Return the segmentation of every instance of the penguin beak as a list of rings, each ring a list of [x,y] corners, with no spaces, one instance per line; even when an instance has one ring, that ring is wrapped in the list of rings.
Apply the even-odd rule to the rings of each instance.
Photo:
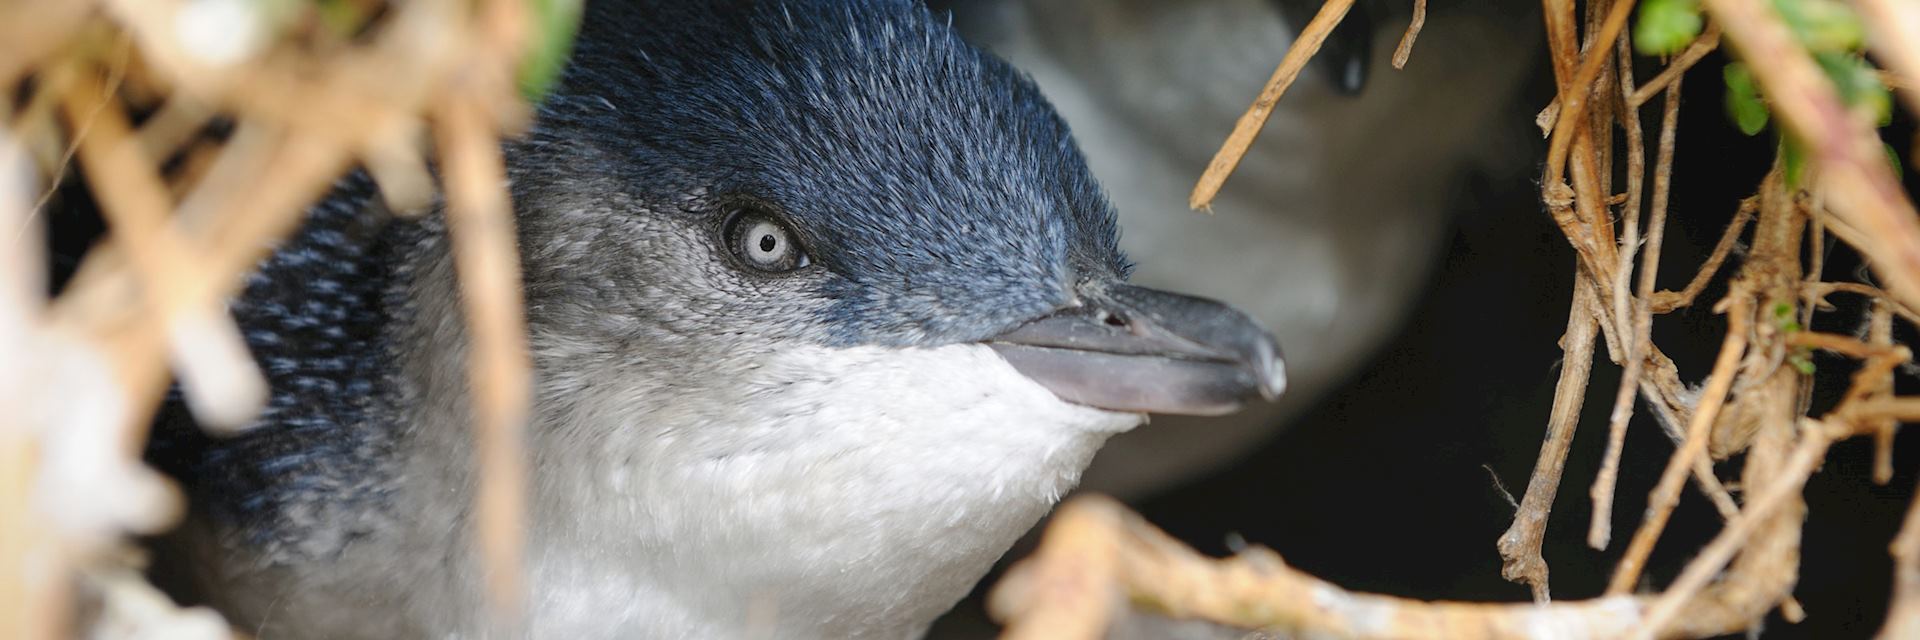
[[[1272,401],[1285,389],[1285,366],[1274,337],[1244,313],[1215,301],[1118,283],[1082,289],[1080,302],[1022,324],[985,342],[1017,370],[1066,401],[1114,411],[1193,415],[1219,415],[1234,412],[1255,396]]]

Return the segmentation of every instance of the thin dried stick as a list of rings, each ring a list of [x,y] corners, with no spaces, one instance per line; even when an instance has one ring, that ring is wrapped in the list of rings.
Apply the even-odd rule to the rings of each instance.
[[[1658,144],[1645,251],[1642,262],[1632,322],[1632,337],[1621,385],[1611,416],[1608,442],[1601,467],[1590,490],[1593,507],[1587,542],[1594,549],[1604,549],[1610,544],[1612,508],[1626,431],[1631,417],[1636,384],[1650,348],[1651,304],[1663,238],[1675,145],[1680,86],[1676,80],[1667,93]],[[1637,111],[1629,109],[1629,120],[1637,120]]]
[[[1825,454],[1831,439],[1816,429],[1807,429],[1783,469],[1777,470],[1775,482],[1762,490],[1733,521],[1687,565],[1678,578],[1657,598],[1647,614],[1645,622],[1630,636],[1634,640],[1650,640],[1656,637],[1679,616],[1686,603],[1695,597],[1758,529],[1769,522],[1774,513],[1798,495]]]
[[[1897,397],[1883,399],[1862,401],[1853,410],[1853,415],[1864,418],[1888,418],[1906,422],[1920,422],[1920,398],[1912,397]]]
[[[363,147],[389,130],[388,119],[414,116],[425,109],[434,91],[446,83],[440,81],[473,60],[471,48],[454,46],[466,40],[448,37],[446,25],[462,21],[461,2],[413,2],[396,4],[373,43],[316,60],[300,60],[266,56],[243,65],[211,68],[184,49],[168,27],[185,4],[180,0],[105,0],[106,8],[119,19],[120,25],[140,44],[144,61],[179,94],[190,95],[214,110],[242,112],[252,119],[350,142],[349,147]],[[415,81],[395,82],[394,78],[411,78]]]
[[[1824,222],[1826,216],[1810,212],[1807,217],[1808,249],[1808,266],[1802,279],[1799,303],[1800,309],[1799,323],[1803,326],[1811,326],[1815,314],[1822,309],[1817,307],[1818,300],[1811,285],[1822,281],[1828,257],[1828,248],[1826,244],[1826,226]]]
[[[1427,602],[1347,591],[1289,567],[1270,551],[1259,548],[1227,560],[1206,559],[1150,526],[1108,498],[1086,495],[1061,506],[1034,556],[1016,566],[990,596],[989,611],[1006,625],[1004,640],[1062,640],[1099,638],[1130,600],[1175,617],[1205,619],[1239,627],[1311,630],[1318,638],[1538,638],[1537,629],[1559,629],[1600,638],[1623,633],[1638,620],[1643,599],[1623,597],[1539,607],[1533,605]]]
[[[24,105],[17,109],[8,104],[6,127],[15,135],[23,138],[30,151],[39,151],[36,159],[45,172],[51,176],[63,174],[77,150],[68,137],[65,141],[52,133],[57,128],[53,126],[54,115],[67,91],[80,78],[81,68],[87,65],[81,60],[63,59],[51,63],[37,72],[32,94],[25,99]],[[40,143],[46,150],[33,149],[32,138],[37,128],[48,133]],[[45,203],[44,189],[43,194],[36,202],[34,209]],[[59,147],[58,153],[50,153],[52,147]]]
[[[1541,181],[1543,199],[1552,218],[1575,248],[1583,266],[1593,273],[1596,282],[1613,282],[1615,265],[1611,219],[1605,207],[1611,148],[1606,142],[1610,129],[1607,118],[1584,119],[1587,96],[1595,92],[1611,57],[1608,53],[1630,7],[1611,6],[1603,22],[1589,32],[1596,34],[1588,40],[1588,56],[1582,61],[1572,41],[1573,4],[1564,0],[1545,0],[1550,42],[1559,87],[1555,103],[1561,105],[1552,135],[1561,153],[1551,158]],[[1609,340],[1614,340],[1613,331],[1608,331]],[[1571,172],[1571,188],[1566,177]],[[1619,0],[1630,5],[1632,0]]]
[[[1603,323],[1607,323],[1607,355],[1624,368],[1632,357],[1632,310],[1636,302],[1632,288],[1634,257],[1640,250],[1640,215],[1647,174],[1645,159],[1645,137],[1640,128],[1640,116],[1636,111],[1620,110],[1614,113],[1617,124],[1626,134],[1626,191],[1607,199],[1606,206],[1619,206],[1620,235],[1613,256],[1613,281],[1607,281],[1607,289],[1600,298],[1612,304],[1603,313]],[[1621,95],[1634,90],[1634,70],[1632,66],[1632,52],[1624,40],[1615,40],[1615,55],[1624,66],[1616,73]],[[1633,388],[1632,379],[1622,376],[1622,388]],[[1595,127],[1608,127],[1597,122]],[[1633,392],[1626,392],[1629,399]]]
[[[1705,453],[1713,425],[1731,387],[1736,367],[1746,351],[1748,329],[1751,313],[1745,300],[1733,299],[1728,313],[1729,327],[1718,356],[1688,426],[1686,441],[1673,455],[1650,496],[1645,517],[1616,568],[1607,590],[1608,594],[1627,594],[1637,581],[1646,560],[1678,501],[1681,487],[1695,461]]]
[[[80,140],[86,136],[92,125],[92,116],[108,105],[104,98],[91,108],[87,117],[79,120],[77,124],[69,117],[69,126],[73,131],[65,148],[48,171],[50,177],[48,184],[34,204],[29,215],[29,222],[50,203],[73,160],[79,152]],[[56,106],[66,106],[61,98],[76,83],[80,82],[80,63],[58,65],[47,80],[58,90],[44,90],[37,95],[22,115],[22,119],[34,118],[36,109],[45,108],[50,110]],[[131,49],[124,46],[109,67],[108,94],[117,91],[124,78],[124,72]]]
[[[1900,365],[1910,360],[1910,355],[1902,345],[1895,350],[1871,357],[1854,374],[1854,385],[1834,412],[1864,429],[1877,430],[1877,426],[1867,423],[1892,419],[1888,416],[1857,413],[1858,409],[1872,398],[1881,395],[1890,385],[1892,372]]]
[[[1677,427],[1667,430],[1666,425],[1680,425],[1690,419],[1691,411],[1683,411],[1679,389],[1684,385],[1679,381],[1677,370],[1671,361],[1660,354],[1657,347],[1652,347],[1648,354],[1650,365],[1641,378],[1641,394],[1645,396],[1672,442],[1677,446],[1684,444],[1686,434]],[[1723,520],[1730,519],[1738,513],[1739,509],[1726,488],[1715,475],[1710,460],[1702,459],[1695,462],[1694,477],[1697,487],[1713,504]]]
[[[1622,109],[1616,114],[1618,123],[1624,131],[1627,145],[1626,191],[1607,203],[1620,205],[1621,233],[1615,253],[1614,280],[1608,282],[1611,306],[1608,315],[1616,337],[1610,346],[1616,348],[1612,355],[1616,363],[1625,366],[1645,351],[1634,351],[1632,310],[1638,303],[1631,286],[1632,262],[1641,245],[1640,217],[1645,181],[1645,147],[1644,136],[1637,111]],[[1617,73],[1621,95],[1631,93],[1634,83],[1631,65],[1631,49],[1626,39],[1618,39],[1615,48],[1620,68]],[[1632,397],[1633,377],[1624,377],[1622,386],[1629,401]]]
[[[1593,508],[1590,517],[1588,544],[1596,548],[1604,548],[1611,534],[1612,489],[1618,470],[1619,443],[1624,444],[1625,423],[1630,419],[1647,348],[1637,327],[1646,294],[1635,296],[1630,293],[1631,262],[1640,244],[1639,216],[1644,179],[1644,137],[1637,109],[1621,109],[1618,120],[1627,138],[1627,189],[1619,198],[1623,223],[1612,290],[1614,332],[1621,335],[1622,352],[1615,356],[1623,369],[1610,417],[1608,451],[1590,492]],[[1652,267],[1657,266],[1664,215],[1649,221],[1649,245],[1642,264],[1642,280],[1648,278]],[[1633,92],[1632,54],[1626,39],[1616,41],[1621,96]]]
[[[1212,201],[1259,134],[1274,107],[1324,41],[1352,6],[1354,0],[1327,0],[1292,44],[1275,71],[1247,111],[1243,114],[1202,175],[1190,196],[1189,207],[1195,210],[1208,209]]]
[[[1920,637],[1920,492],[1916,492],[1916,497],[1910,506],[1898,535],[1889,548],[1895,564],[1893,598],[1886,621],[1877,638],[1881,640],[1893,640]]]
[[[1413,45],[1424,25],[1426,14],[1427,0],[1414,0],[1413,12],[1409,25],[1405,31],[1392,59],[1392,65],[1397,70],[1403,69],[1409,59]]]
[[[72,37],[94,8],[92,0],[66,0],[58,2],[14,2],[9,8],[8,20],[0,21],[0,86],[11,87],[43,58],[51,54]]]
[[[1641,393],[1646,396],[1660,420],[1663,430],[1677,446],[1684,442],[1684,434],[1677,425],[1683,424],[1691,413],[1690,402],[1681,399],[1686,393],[1674,363],[1661,352],[1657,346],[1649,344],[1643,356],[1645,369],[1639,379]],[[1694,476],[1698,487],[1711,501],[1724,519],[1730,519],[1738,512],[1738,508],[1725,488],[1714,474],[1709,460],[1702,459],[1696,462]],[[1611,350],[1621,351],[1618,340],[1613,334],[1617,332],[1612,322],[1603,321],[1599,324]],[[1606,315],[1605,307],[1595,304],[1595,317]]]
[[[1562,338],[1563,362],[1545,437],[1525,493],[1510,528],[1499,538],[1497,545],[1503,560],[1502,576],[1508,580],[1527,584],[1535,601],[1543,603],[1550,600],[1548,569],[1540,551],[1545,529],[1563,471],[1565,461],[1584,401],[1592,364],[1597,322],[1591,311],[1592,288],[1586,284],[1586,274],[1577,274],[1574,299],[1566,333]]]
[[[486,570],[489,601],[503,629],[516,629],[524,604],[521,570],[524,543],[525,467],[523,434],[531,393],[525,323],[519,285],[519,259],[503,165],[491,122],[479,102],[455,97],[439,106],[437,132],[447,187],[449,230],[467,318],[472,334],[470,361],[478,465],[481,470],[475,504],[480,552]]]
[[[1651,310],[1657,314],[1668,313],[1691,305],[1698,295],[1702,293],[1736,245],[1742,232],[1757,210],[1758,199],[1749,198],[1743,201],[1707,259],[1686,286],[1680,292],[1662,291],[1655,293],[1651,303]]]
[[[1624,595],[1550,604],[1433,602],[1349,591],[1287,566],[1277,554],[1259,547],[1227,559],[1206,558],[1149,525],[1110,498],[1086,494],[1061,505],[1033,555],[1015,565],[989,595],[988,612],[1006,625],[1002,638],[1017,640],[1070,640],[1099,638],[1129,605],[1177,618],[1206,620],[1236,628],[1269,630],[1317,638],[1383,640],[1537,640],[1541,638],[1620,638],[1643,624],[1651,597]],[[1732,588],[1720,593],[1717,585],[1698,598],[1691,599],[1671,637],[1706,637],[1740,630],[1772,601],[1757,602]]]
[[[32,502],[34,480],[39,473],[38,444],[27,426],[10,421],[0,428],[0,575],[5,577],[0,583],[0,635],[27,640],[49,640],[71,636],[64,631],[68,567],[59,550],[52,545],[44,526],[30,515],[37,511]]]
[[[1101,637],[1124,605],[1113,592],[1127,583],[1120,562],[1129,542],[1119,532],[1134,529],[1125,508],[1103,496],[1091,495],[1077,498],[1061,506],[1047,526],[1038,550],[1027,560],[1023,560],[990,593],[988,607],[992,616],[1006,624],[1001,640],[1046,640]],[[1089,561],[1070,564],[1075,556]]]
[[[1719,47],[1721,32],[1718,23],[1709,23],[1703,32],[1662,71],[1634,92],[1627,100],[1628,108],[1638,108],[1672,85],[1677,83],[1680,78],[1700,60]]]
[[[1885,357],[1891,357],[1897,360],[1905,357],[1906,347],[1899,345],[1882,346],[1863,342],[1853,336],[1813,331],[1796,331],[1785,336],[1785,342],[1790,346],[1816,348],[1860,359],[1873,359]]]
[[[1876,484],[1885,485],[1891,481],[1893,472],[1892,450],[1898,422],[1888,419],[1873,420],[1875,453],[1873,479]],[[1871,344],[1892,350],[1892,313],[1888,302],[1875,300],[1869,322],[1868,340]],[[1869,394],[1862,397],[1891,397],[1893,384],[1892,373],[1895,367],[1905,362],[1907,358],[1881,358],[1880,362],[1885,363],[1885,373],[1874,378]]]
[[[209,300],[187,300],[179,286],[196,278],[192,250],[166,221],[169,194],[117,104],[107,98],[105,82],[90,78],[77,84],[64,104],[68,118],[74,123],[93,122],[90,134],[79,137],[80,159],[90,178],[95,181],[103,215],[114,228],[115,245],[124,247],[139,275],[152,313],[167,329],[173,359],[190,403],[201,422],[215,429],[232,430],[246,424],[265,404],[268,390],[235,325],[220,306]]]
[[[0,636],[30,640],[50,640],[72,636],[65,628],[69,572],[68,561],[36,514],[33,501],[36,478],[41,474],[41,438],[37,432],[47,426],[33,423],[13,394],[25,392],[27,350],[42,338],[38,335],[45,304],[44,255],[37,235],[22,233],[0,235],[0,315],[0,352],[13,366],[0,371],[0,398],[10,410],[0,421]],[[17,140],[0,128],[0,229],[36,228],[30,220],[32,188],[29,181],[32,162]]]
[[[1571,81],[1561,85],[1558,97],[1562,106],[1550,144],[1547,167],[1550,183],[1563,181],[1576,127],[1590,97],[1594,92],[1593,85],[1610,57],[1607,53],[1623,28],[1635,3],[1630,0],[1616,0],[1610,8],[1598,36],[1589,42],[1588,55],[1581,63]]]
[[[1575,3],[1571,0],[1543,0],[1543,13],[1550,57],[1558,87],[1571,86],[1579,60],[1579,46],[1575,21]],[[1565,110],[1551,106],[1547,110],[1555,111],[1556,117]],[[1554,105],[1562,104],[1560,95],[1556,95]],[[1557,90],[1556,94],[1565,92]]]
[[[243,124],[212,170],[218,175],[224,165],[236,173],[218,181],[210,177],[183,201],[177,218],[192,244],[201,248],[199,279],[180,285],[182,299],[219,299],[234,294],[240,284],[239,276],[251,270],[272,248],[274,239],[291,234],[303,218],[306,204],[321,196],[334,178],[346,169],[349,157],[342,146],[307,132],[268,137],[260,147],[239,144],[249,128]],[[114,247],[104,247],[93,252],[65,294],[55,301],[52,312],[56,320],[104,334],[146,331],[150,323],[141,322],[136,311],[119,302],[134,285],[135,276],[124,262],[90,274],[90,265],[116,262]]]
[[[433,178],[423,157],[416,150],[418,133],[412,121],[392,121],[397,128],[392,134],[378,137],[376,141],[362,150],[360,155],[365,169],[379,187],[382,197],[389,210],[401,215],[414,215],[426,211],[432,204],[436,191]]]
[[[164,161],[173,155],[200,133],[212,119],[214,113],[205,106],[188,96],[177,96],[164,103],[162,107],[142,124],[136,135],[146,156],[156,162]]]
[[[497,157],[495,131],[525,114],[510,79],[526,28],[523,3],[513,0],[487,2],[474,37],[451,28],[469,2],[406,2],[385,15],[373,41],[314,53],[293,46],[233,67],[212,68],[183,56],[170,18],[186,4],[179,0],[90,2],[77,0],[0,7],[0,85],[11,87],[19,74],[64,47],[65,56],[34,70],[34,90],[20,119],[4,108],[7,127],[27,127],[28,141],[58,170],[62,133],[49,113],[54,105],[64,106],[75,146],[113,228],[109,243],[93,251],[44,321],[89,342],[119,365],[113,376],[127,396],[123,447],[115,450],[130,462],[121,473],[144,471],[135,465],[149,409],[158,403],[165,378],[165,350],[171,342],[187,358],[205,359],[207,348],[183,349],[181,331],[169,342],[161,327],[203,310],[221,327],[232,328],[218,304],[270,248],[297,225],[306,209],[346,167],[349,150],[363,155],[387,197],[418,202],[431,187],[415,148],[424,140],[405,130],[448,92],[448,77],[492,77],[491,90],[470,95],[483,137],[474,142]],[[170,188],[155,167],[193,139],[210,111],[233,115],[237,128],[230,140],[194,145]],[[72,87],[95,64],[108,37],[119,37],[121,55],[142,44],[129,84],[118,87],[123,62],[112,62],[109,86]],[[164,105],[137,134],[126,123],[121,96],[140,106]],[[64,603],[42,606],[9,591],[5,601],[30,607],[38,619],[61,619]],[[6,451],[7,480],[32,478],[35,470]],[[0,512],[0,536],[10,542],[8,523],[27,514],[23,508]],[[182,361],[190,403],[198,394],[193,362]],[[484,336],[503,333],[476,328],[475,360],[488,358]],[[43,625],[36,631],[0,635],[38,638],[70,635]],[[456,252],[475,224],[452,224]],[[495,463],[481,470],[482,488],[503,474]],[[106,131],[89,131],[95,112],[113,121]],[[51,568],[65,549],[37,550]],[[449,184],[463,181],[458,162],[448,162]],[[498,397],[481,382],[474,393],[483,400]],[[83,112],[74,108],[92,94],[100,98]],[[251,366],[252,360],[236,347],[229,354]],[[172,198],[182,195],[176,215],[168,216]],[[464,281],[473,270],[458,256]],[[227,331],[228,347],[241,342]]]
[[[1920,326],[1920,314],[1896,300],[1883,290],[1869,285],[1852,282],[1813,282],[1806,285],[1809,295],[1818,301],[1831,293],[1846,293],[1865,296],[1889,307],[1893,312],[1913,325]]]

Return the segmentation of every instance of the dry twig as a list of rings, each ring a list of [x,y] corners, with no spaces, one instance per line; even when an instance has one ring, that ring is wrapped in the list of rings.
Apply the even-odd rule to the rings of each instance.
[[[518,283],[519,265],[505,176],[492,128],[476,104],[454,97],[439,110],[439,134],[446,172],[449,228],[473,340],[469,364],[475,407],[477,464],[482,471],[476,501],[480,551],[486,562],[490,601],[508,629],[517,623],[523,599],[520,570],[524,534],[519,523],[524,510],[525,474],[521,433],[530,403],[529,363],[524,343],[525,329]]]
[[[1592,363],[1597,322],[1586,303],[1594,293],[1581,276],[1576,276],[1575,297],[1566,332],[1562,339],[1563,361],[1545,436],[1540,453],[1512,524],[1499,539],[1498,547],[1503,560],[1502,574],[1506,579],[1527,584],[1536,603],[1550,600],[1548,568],[1540,553],[1545,530],[1566,458],[1584,401]]]
[[[1771,523],[1776,512],[1799,499],[1800,492],[1822,458],[1832,440],[1817,429],[1808,429],[1785,467],[1773,474],[1773,482],[1757,494],[1746,507],[1683,571],[1679,577],[1657,598],[1646,619],[1630,637],[1636,640],[1651,640],[1674,622],[1686,603],[1697,596],[1758,529]]]
[[[1396,70],[1403,69],[1410,58],[1411,50],[1425,22],[1427,4],[1426,0],[1414,0],[1412,17],[1409,24],[1397,46],[1392,60],[1392,64]]]
[[[1605,549],[1611,541],[1612,506],[1628,423],[1631,418],[1636,385],[1646,364],[1646,355],[1651,348],[1651,305],[1664,235],[1667,203],[1670,192],[1680,91],[1680,84],[1676,79],[1667,93],[1658,143],[1654,183],[1645,248],[1636,295],[1632,296],[1631,336],[1619,390],[1610,417],[1608,442],[1601,467],[1590,490],[1593,506],[1587,542],[1594,549]],[[1626,120],[1637,123],[1638,113],[1630,108]],[[1630,153],[1636,158],[1643,152],[1633,143]],[[1630,86],[1623,86],[1623,92],[1630,94],[1634,91]],[[1625,290],[1624,276],[1617,288]],[[1637,125],[1629,131],[1637,133]]]
[[[67,635],[60,612],[67,606],[67,563],[50,532],[29,515],[38,509],[33,503],[36,481],[40,474],[41,425],[26,411],[13,410],[0,420],[0,635],[12,638],[49,638]],[[11,362],[21,362],[36,341],[45,311],[43,257],[35,234],[0,234],[0,317],[0,352]],[[35,227],[31,221],[30,158],[16,140],[0,129],[0,230]],[[9,407],[25,407],[19,395],[27,386],[21,378],[30,374],[19,367],[0,369],[0,398]]]
[[[1616,570],[1607,590],[1609,594],[1624,594],[1632,589],[1645,562],[1678,500],[1682,482],[1695,461],[1704,458],[1712,426],[1733,382],[1735,367],[1746,350],[1747,338],[1747,319],[1751,312],[1745,301],[1736,301],[1728,312],[1730,327],[1700,400],[1688,425],[1686,442],[1674,454],[1651,495],[1645,519],[1637,530],[1626,552],[1616,566]]]
[[[1886,622],[1878,636],[1880,640],[1920,637],[1920,493],[1916,493],[1916,499],[1909,508],[1898,535],[1889,548],[1895,562],[1893,599]]]
[[[1081,496],[1061,506],[1035,553],[1015,566],[989,596],[988,611],[1006,626],[1003,639],[1071,640],[1099,638],[1128,605],[1176,618],[1204,619],[1237,628],[1299,633],[1308,637],[1341,639],[1532,640],[1543,638],[1621,638],[1644,624],[1652,599],[1645,596],[1619,595],[1550,604],[1431,602],[1347,591],[1286,565],[1276,553],[1258,546],[1229,559],[1207,559],[1156,529],[1112,500],[1099,496]],[[1690,601],[1679,618],[1680,625],[1661,637],[1706,637],[1742,629],[1754,615],[1748,598],[1718,584]]]
[[[1648,82],[1637,89],[1628,97],[1627,104],[1630,109],[1635,109],[1649,101],[1656,95],[1678,84],[1679,79],[1698,62],[1711,52],[1718,48],[1721,33],[1718,23],[1708,24],[1703,32],[1664,69]]]
[[[1197,210],[1208,209],[1212,201],[1259,134],[1274,107],[1353,4],[1354,0],[1326,0],[1321,9],[1300,33],[1273,74],[1249,108],[1241,117],[1198,181],[1189,199],[1189,208]]]
[[[109,355],[113,367],[102,394],[120,395],[122,409],[97,426],[114,434],[106,458],[53,440],[22,451],[13,437],[0,436],[9,473],[0,487],[0,566],[13,567],[11,551],[50,540],[46,524],[26,521],[29,506],[9,499],[18,483],[84,482],[64,456],[86,456],[114,472],[104,485],[127,488],[112,504],[151,503],[142,510],[94,513],[85,532],[60,519],[61,549],[38,549],[50,584],[68,584],[78,540],[107,541],[127,530],[145,531],[171,520],[172,495],[153,496],[152,473],[137,465],[148,417],[165,387],[169,349],[201,423],[237,425],[248,421],[265,392],[221,303],[271,247],[298,227],[305,210],[358,157],[397,209],[427,203],[433,188],[421,154],[425,116],[439,107],[453,231],[465,299],[473,308],[480,454],[479,527],[494,602],[509,610],[517,597],[520,463],[515,430],[525,414],[526,372],[514,250],[497,142],[500,132],[524,124],[526,113],[512,80],[526,38],[526,4],[515,0],[422,0],[389,6],[364,41],[311,49],[283,41],[216,60],[180,35],[174,18],[186,6],[182,0],[80,0],[54,3],[0,3],[0,84],[10,89],[31,73],[33,89],[17,112],[11,100],[0,114],[0,149],[13,150],[16,131],[46,169],[59,172],[76,153],[113,232],[109,242],[89,253],[59,299],[7,309],[35,309],[34,321],[74,343],[73,351]],[[0,620],[30,624],[6,637],[55,638],[69,607],[43,602],[24,618],[0,610]],[[234,125],[226,141],[202,140],[201,132],[216,114]],[[0,215],[9,243],[26,237],[27,220]],[[158,107],[137,132],[128,124],[127,109]],[[0,208],[10,207],[15,193],[0,188]],[[178,155],[180,167],[163,175],[161,164]],[[31,602],[33,594],[7,594],[9,602]],[[53,123],[56,109],[70,124],[64,131]],[[63,594],[66,586],[35,592]]]
[[[65,101],[66,113],[75,127],[91,120],[90,134],[79,137],[80,158],[90,179],[102,187],[97,191],[103,214],[114,228],[115,244],[127,252],[145,291],[152,316],[160,321],[169,337],[172,360],[197,417],[209,427],[229,431],[240,428],[266,404],[267,385],[255,365],[236,326],[210,296],[188,297],[173,289],[177,284],[199,280],[192,257],[196,253],[166,220],[171,206],[170,195],[139,139],[133,136],[125,114],[108,98],[104,81],[81,81]]]
[[[1726,229],[1703,265],[1680,292],[1662,291],[1654,293],[1651,302],[1651,310],[1657,314],[1668,313],[1691,305],[1697,296],[1703,292],[1737,243],[1741,234],[1757,209],[1758,203],[1757,199],[1750,198],[1743,201]]]

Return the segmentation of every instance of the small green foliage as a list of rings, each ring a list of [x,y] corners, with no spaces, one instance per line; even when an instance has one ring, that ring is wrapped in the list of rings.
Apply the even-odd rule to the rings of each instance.
[[[1883,148],[1893,172],[1897,176],[1903,175],[1904,171],[1900,155],[1891,144],[1883,143]]]
[[[1681,50],[1699,35],[1704,24],[1698,0],[1646,0],[1639,5],[1639,17],[1633,31],[1633,43],[1637,51],[1644,55],[1670,55]]]
[[[1774,307],[1774,326],[1782,332],[1794,332],[1801,331],[1801,326],[1797,317],[1793,317],[1793,306],[1787,302],[1775,302]]]
[[[369,17],[363,3],[346,0],[319,0],[314,6],[321,25],[330,32],[342,37],[350,37],[364,26]]]
[[[1858,51],[1864,46],[1865,36],[1864,28],[1857,14],[1843,4],[1834,0],[1774,0],[1774,6],[1802,44],[1816,53],[1846,53]]]
[[[1788,357],[1788,361],[1797,371],[1803,375],[1810,376],[1815,373],[1816,368],[1811,358],[1811,351],[1804,349],[1799,349]]]
[[[1772,308],[1774,322],[1782,333],[1796,333],[1804,329],[1795,316],[1795,308],[1792,304],[1784,302],[1778,302]],[[1794,368],[1804,375],[1812,375],[1814,371],[1814,365],[1811,359],[1811,350],[1804,348],[1797,348],[1789,354],[1788,361]]]
[[[1892,97],[1879,72],[1864,56],[1865,32],[1860,18],[1850,7],[1838,0],[1771,0],[1775,8],[1802,45],[1807,46],[1848,107],[1868,113],[1881,128],[1890,124],[1893,112]],[[1770,118],[1769,106],[1762,98],[1750,68],[1736,61],[1724,68],[1723,77],[1726,86],[1725,107],[1729,117],[1744,134],[1755,135],[1767,128]],[[1800,187],[1805,173],[1806,155],[1804,148],[1788,134],[1781,132],[1780,152],[1789,184],[1796,188]],[[1899,160],[1890,153],[1891,162],[1899,171]]]
[[[1816,53],[1815,58],[1839,91],[1844,102],[1850,106],[1859,107],[1863,105],[1873,115],[1878,126],[1884,127],[1891,122],[1892,110],[1892,100],[1890,92],[1881,80],[1878,71],[1860,54]]]
[[[1750,70],[1743,63],[1735,62],[1727,65],[1723,70],[1723,77],[1727,88],[1725,100],[1725,106],[1729,115],[1745,135],[1756,135],[1765,129],[1769,119],[1769,109],[1760,97]]]
[[[1785,172],[1785,178],[1790,188],[1801,188],[1806,166],[1806,155],[1801,145],[1790,136],[1782,136],[1779,152],[1783,161]]]
[[[518,81],[522,93],[531,101],[537,103],[542,100],[558,80],[568,60],[579,25],[583,0],[527,0],[534,18],[533,41],[521,64]]]
[[[1802,327],[1794,316],[1795,307],[1789,303],[1782,302],[1777,304],[1772,308],[1775,324],[1784,332],[1791,333],[1801,331]]]

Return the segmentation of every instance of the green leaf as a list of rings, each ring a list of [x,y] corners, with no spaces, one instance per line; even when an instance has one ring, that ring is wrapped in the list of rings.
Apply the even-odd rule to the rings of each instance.
[[[1779,153],[1782,157],[1785,170],[1785,178],[1789,187],[1797,189],[1801,187],[1804,174],[1805,160],[1805,154],[1800,145],[1789,136],[1783,136]]]
[[[1795,308],[1791,303],[1780,302],[1773,307],[1774,323],[1783,331],[1789,333],[1799,332],[1803,329],[1800,324],[1794,317]]]
[[[351,36],[364,26],[369,16],[361,3],[344,0],[319,0],[315,7],[319,20],[323,27],[341,37]]]
[[[1883,148],[1894,174],[1898,177],[1904,174],[1902,162],[1900,158],[1900,154],[1889,144],[1883,142]]]
[[[1883,127],[1890,124],[1893,111],[1891,92],[1881,80],[1878,70],[1860,54],[1816,53],[1815,58],[1839,91],[1845,103],[1852,107],[1863,106],[1874,118],[1877,125]]]
[[[1704,25],[1698,0],[1646,0],[1639,5],[1639,18],[1634,28],[1633,43],[1637,51],[1644,55],[1669,55],[1680,51],[1699,35]]]
[[[567,63],[579,25],[583,0],[527,0],[533,15],[534,30],[533,39],[520,67],[518,83],[523,94],[530,102],[539,103],[558,80]]]
[[[1815,373],[1816,368],[1809,354],[1795,354],[1789,358],[1789,362],[1797,371],[1803,375],[1811,376]]]
[[[1774,0],[1775,7],[1801,43],[1816,53],[1844,53],[1858,51],[1864,46],[1865,34],[1863,25],[1858,16],[1851,8],[1834,0]]]
[[[1769,116],[1768,108],[1760,98],[1750,71],[1743,63],[1729,63],[1723,70],[1723,77],[1727,88],[1725,104],[1728,113],[1742,132],[1749,136],[1756,135],[1767,127]]]

